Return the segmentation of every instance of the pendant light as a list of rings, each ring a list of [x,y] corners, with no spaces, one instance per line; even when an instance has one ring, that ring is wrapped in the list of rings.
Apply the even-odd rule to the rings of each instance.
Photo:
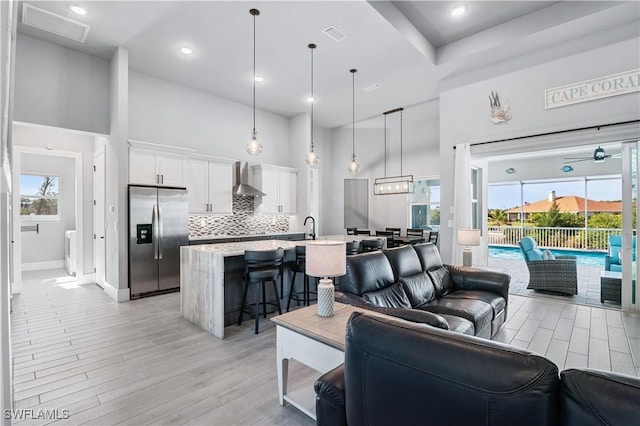
[[[251,138],[247,144],[246,147],[247,152],[252,155],[255,156],[262,152],[262,145],[257,139],[257,133],[255,124],[256,108],[255,100],[256,86],[256,36],[255,38],[256,32],[255,28],[256,16],[260,14],[260,11],[257,9],[250,9],[250,13],[253,17],[253,129],[251,134]]]
[[[355,153],[355,74],[357,71],[357,69],[351,69],[350,71],[352,74],[352,152],[351,161],[349,164],[348,169],[350,173],[355,174],[360,170],[360,166],[357,161]]]
[[[313,67],[314,65],[313,56],[314,50],[317,46],[312,43],[308,45],[311,53],[311,96],[309,100],[311,104],[311,118],[310,143],[310,147],[309,151],[306,156],[306,162],[311,168],[318,164],[319,160],[319,157],[315,150],[313,135],[314,117],[314,105],[315,101],[314,92],[314,71]]]
[[[374,182],[374,195],[408,194],[413,192],[413,175],[403,175],[402,160],[402,148],[403,134],[402,130],[403,124],[403,108],[398,108],[384,112],[384,157],[385,161],[384,172],[385,173],[384,178],[376,178]],[[387,165],[386,161],[387,143],[387,115],[396,113],[400,112],[400,176],[395,176],[387,177]]]

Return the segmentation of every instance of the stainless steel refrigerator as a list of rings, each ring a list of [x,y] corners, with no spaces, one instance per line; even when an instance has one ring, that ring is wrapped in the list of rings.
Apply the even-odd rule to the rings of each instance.
[[[180,288],[180,247],[188,244],[188,201],[186,189],[129,185],[129,287],[132,298]]]

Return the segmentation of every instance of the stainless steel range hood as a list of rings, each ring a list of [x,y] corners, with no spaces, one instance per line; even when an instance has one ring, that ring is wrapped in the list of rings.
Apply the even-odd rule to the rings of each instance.
[[[249,196],[253,197],[258,196],[262,196],[267,195],[257,189],[249,185],[248,170],[248,162],[236,162],[236,168],[235,181],[236,183],[232,190],[233,195]]]

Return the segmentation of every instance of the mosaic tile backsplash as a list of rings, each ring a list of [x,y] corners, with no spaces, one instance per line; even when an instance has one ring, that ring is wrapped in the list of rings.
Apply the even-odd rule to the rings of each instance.
[[[191,237],[210,235],[232,235],[255,234],[279,232],[289,232],[289,217],[285,215],[272,215],[254,214],[254,198],[238,196],[234,195],[232,205],[233,213],[230,215],[189,215],[188,229]]]

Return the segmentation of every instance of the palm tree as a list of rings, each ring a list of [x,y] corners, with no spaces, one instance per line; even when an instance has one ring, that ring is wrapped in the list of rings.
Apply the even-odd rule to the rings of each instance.
[[[489,218],[489,225],[494,226],[499,226],[508,225],[509,221],[508,220],[508,216],[505,210],[499,209],[490,209],[488,214]]]

